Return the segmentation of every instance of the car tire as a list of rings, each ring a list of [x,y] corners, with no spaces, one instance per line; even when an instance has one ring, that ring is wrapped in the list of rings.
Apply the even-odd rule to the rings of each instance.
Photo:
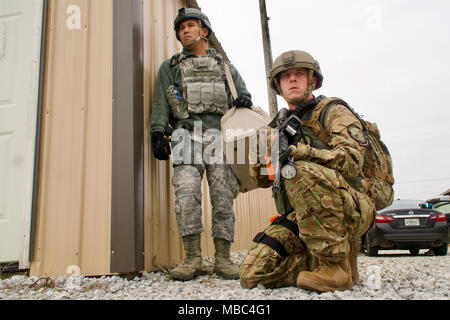
[[[414,256],[420,255],[419,254],[419,249],[415,248],[410,248],[412,249],[409,249],[410,254]]]
[[[433,251],[435,255],[439,256],[443,256],[447,255],[448,249],[448,243],[444,243],[442,246],[438,247],[432,248],[432,252]]]
[[[367,235],[365,240],[366,244],[366,255],[372,257],[377,256],[378,254],[378,249],[374,247],[370,246],[370,240]]]
[[[360,250],[357,252],[361,253],[364,253],[365,251],[365,242],[363,238],[361,237],[358,242],[359,246],[358,249]]]

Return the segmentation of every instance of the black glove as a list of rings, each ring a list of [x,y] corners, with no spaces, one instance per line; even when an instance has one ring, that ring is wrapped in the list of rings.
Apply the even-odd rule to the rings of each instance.
[[[238,97],[237,97],[233,104],[235,106],[238,108],[244,107],[246,108],[250,108],[253,104],[251,100],[248,96],[242,95]]]
[[[294,149],[290,147],[288,147],[285,151],[281,152],[280,153],[279,157],[279,161],[281,165],[285,163],[288,158],[289,157],[290,157],[292,152]]]
[[[152,134],[152,149],[155,156],[158,160],[168,160],[171,153],[169,142],[165,138],[163,132],[161,132],[157,131]]]

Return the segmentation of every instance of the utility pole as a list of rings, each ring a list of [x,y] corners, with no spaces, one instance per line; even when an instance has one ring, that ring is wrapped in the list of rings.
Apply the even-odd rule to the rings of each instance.
[[[275,92],[271,89],[270,84],[270,74],[273,62],[272,57],[270,37],[268,21],[270,19],[267,15],[266,4],[265,0],[259,0],[260,12],[262,33],[264,54],[265,62],[266,76],[268,97],[269,103],[270,116],[274,117],[278,114],[278,109],[277,100]]]

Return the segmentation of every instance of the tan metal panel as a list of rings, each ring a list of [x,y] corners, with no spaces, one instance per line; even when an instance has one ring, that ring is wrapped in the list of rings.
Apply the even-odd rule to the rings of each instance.
[[[81,273],[85,275],[110,274],[111,186],[112,78],[112,24],[113,0],[51,0],[49,4],[41,145],[39,188],[36,228],[35,258],[31,265],[30,274],[35,275],[65,275],[69,266],[78,266]],[[169,162],[158,161],[151,155],[148,124],[151,110],[151,103],[157,70],[162,62],[181,49],[173,31],[173,22],[178,8],[185,5],[184,1],[144,0],[144,96],[145,178],[145,270],[155,269],[154,264],[168,266],[183,259],[183,250],[173,208],[173,190],[171,184],[172,168]],[[233,251],[247,249],[254,235],[268,225],[267,218],[275,212],[270,190],[256,190],[246,194],[241,194],[235,202],[236,222],[236,240],[232,247]],[[203,219],[205,231],[202,237],[203,255],[213,255],[214,251],[211,238],[211,208],[207,184],[204,178],[203,189]],[[80,14],[80,29],[69,29],[67,22],[77,25],[76,12],[66,10],[73,5],[78,6]]]
[[[277,214],[273,198],[271,188],[267,189],[256,189],[247,193],[241,193],[235,201],[236,227],[236,233],[235,242],[230,249],[234,251],[241,250],[247,250],[251,246],[254,236],[259,232],[264,230],[269,224],[269,218]]]
[[[162,62],[181,50],[180,44],[176,39],[173,29],[173,22],[177,13],[177,9],[186,5],[184,1],[144,0],[144,101],[145,167],[145,267],[147,271],[164,266],[170,266],[183,258],[183,251],[182,242],[178,232],[173,205],[174,197],[171,183],[172,171],[171,164],[167,161],[157,161],[151,153],[149,130],[149,122],[154,85],[158,69]],[[276,213],[270,189],[266,190],[259,189],[239,196],[235,201],[236,225],[236,235],[232,250],[239,250],[248,249],[255,234],[265,228],[268,224],[268,218]],[[211,208],[208,188],[206,178],[204,178],[202,187],[203,195],[202,203],[204,232],[202,236],[202,252],[204,256],[214,256],[214,248],[211,236]]]
[[[154,264],[168,265],[182,258],[182,246],[177,227],[173,207],[173,192],[171,182],[172,169],[169,162],[157,161],[151,154],[149,130],[149,122],[154,86],[158,69],[162,62],[167,59],[181,49],[173,31],[173,22],[176,16],[178,8],[185,5],[184,1],[176,0],[172,1],[160,0],[144,0],[144,10],[143,14],[144,26],[144,107],[145,162],[145,202],[145,268],[149,270],[154,268]]]
[[[42,126],[39,188],[35,243],[35,258],[31,265],[30,274],[35,275],[64,275],[69,266],[77,266],[83,275],[97,275],[109,273],[111,180],[112,70],[112,0],[50,0],[49,5],[46,50],[46,61]]]

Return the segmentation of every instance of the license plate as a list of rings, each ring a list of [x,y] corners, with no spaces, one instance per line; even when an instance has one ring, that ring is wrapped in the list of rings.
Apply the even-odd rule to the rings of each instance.
[[[420,224],[419,219],[405,219],[405,226],[419,226]]]

